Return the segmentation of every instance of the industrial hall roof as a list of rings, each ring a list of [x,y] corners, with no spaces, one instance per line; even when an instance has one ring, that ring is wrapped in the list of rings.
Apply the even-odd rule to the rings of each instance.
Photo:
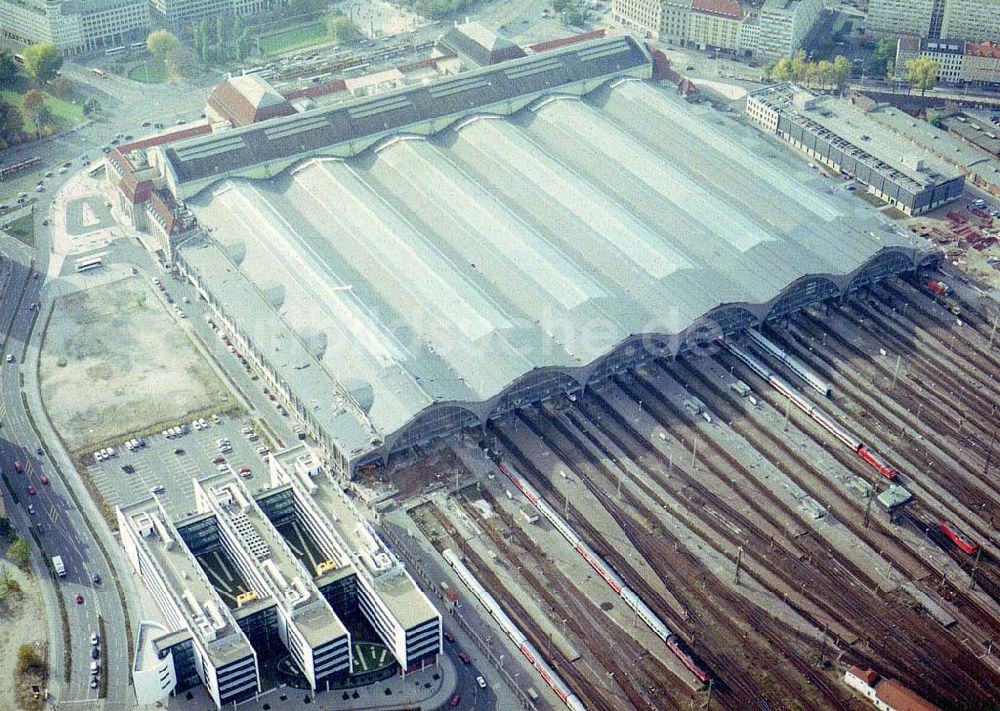
[[[398,131],[421,122],[442,119],[554,90],[572,83],[599,79],[613,74],[647,66],[650,60],[644,48],[630,36],[615,36],[573,44],[448,77],[424,85],[418,84],[296,114],[255,123],[215,134],[178,141],[163,149],[178,184],[210,182],[213,177],[266,163],[310,155],[359,138]],[[229,85],[220,85],[230,104],[244,107],[238,114],[245,119],[249,114],[250,100]]]
[[[471,117],[429,138],[399,135],[352,159],[312,159],[268,180],[228,179],[187,202],[212,239],[181,251],[220,304],[266,356],[283,368],[281,378],[346,451],[364,447],[373,436],[391,448],[428,419],[466,411],[481,419],[524,392],[529,380],[545,373],[582,383],[627,343],[644,334],[677,338],[718,307],[735,305],[761,318],[798,285],[823,289],[810,275],[841,290],[876,260],[895,259],[912,266],[926,244],[891,227],[886,218],[805,168],[774,144],[706,107],[692,107],[654,85],[626,78],[585,97],[549,96],[506,119],[493,115]],[[335,383],[349,391],[367,425],[347,416]]]

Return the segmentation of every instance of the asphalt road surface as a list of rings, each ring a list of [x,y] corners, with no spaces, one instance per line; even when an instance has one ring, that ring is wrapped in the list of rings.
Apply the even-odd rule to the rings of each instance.
[[[22,374],[31,379],[37,360],[37,344],[27,345],[38,311],[33,305],[42,302],[43,277],[48,263],[49,246],[46,228],[40,224],[48,209],[40,205],[35,213],[36,250],[5,244],[3,258],[10,275],[0,301],[0,323],[4,336],[4,362],[0,363],[0,463],[18,498],[20,515],[12,520],[22,537],[31,538],[26,523],[40,527],[39,539],[44,557],[62,556],[68,573],[57,589],[43,574],[41,583],[53,586],[50,592],[62,596],[69,620],[70,640],[63,640],[60,607],[48,596],[45,608],[49,633],[52,688],[57,691],[61,702],[86,702],[91,708],[99,690],[90,688],[90,634],[99,629],[99,617],[104,619],[107,639],[101,641],[102,665],[108,677],[108,708],[127,708],[130,697],[127,646],[123,609],[111,570],[60,473],[76,476],[61,451],[61,471],[54,467],[47,454],[60,446],[56,441],[43,448],[26,412],[22,395]],[[63,649],[67,643],[71,653],[71,674],[68,686],[63,684]],[[96,571],[103,581],[95,585],[90,578]],[[15,471],[14,460],[22,462],[23,474]],[[13,355],[14,362],[6,363],[6,354]],[[77,594],[83,597],[82,605],[75,602]],[[50,481],[47,485],[40,482],[43,475]],[[35,514],[26,514],[30,503]],[[33,412],[36,422],[42,414]],[[29,485],[37,492],[29,495]]]

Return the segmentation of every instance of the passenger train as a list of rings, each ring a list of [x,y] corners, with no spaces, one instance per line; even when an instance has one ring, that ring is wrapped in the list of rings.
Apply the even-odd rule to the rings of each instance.
[[[839,425],[829,416],[796,391],[785,381],[778,376],[765,364],[736,345],[721,341],[721,345],[746,364],[756,373],[789,399],[793,404],[808,415],[850,448],[887,479],[895,480],[899,473],[886,463],[863,443]]]
[[[508,462],[498,461],[497,466],[553,526],[623,600],[650,629],[654,634],[666,643],[668,647],[701,683],[707,683],[712,676],[695,659],[681,639],[667,627],[651,609],[624,581],[576,532],[564,519],[551,508],[531,485]]]
[[[567,706],[572,711],[585,711],[585,706],[551,667],[540,655],[537,650],[503,610],[492,596],[479,582],[455,553],[450,549],[445,549],[442,555],[462,581],[490,614],[545,682]]]

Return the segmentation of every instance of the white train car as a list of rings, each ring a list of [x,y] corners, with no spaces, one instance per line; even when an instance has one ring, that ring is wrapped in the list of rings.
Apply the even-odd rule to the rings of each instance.
[[[504,632],[510,638],[543,680],[566,705],[572,711],[585,711],[585,706],[545,660],[541,656],[533,645],[502,609],[494,598],[479,582],[459,557],[450,549],[446,549],[441,553],[462,581],[496,621]]]
[[[798,359],[765,337],[757,330],[749,329],[747,333],[752,343],[784,365],[791,372],[814,390],[820,393],[827,398],[831,397],[832,389],[829,383],[824,380]]]
[[[513,465],[500,461],[498,467],[525,495],[601,577],[623,600],[650,629],[658,637],[668,644],[669,648],[700,681],[707,682],[710,677],[709,673],[695,661],[680,639],[625,582],[575,531],[564,519],[551,508],[531,485],[527,483]]]
[[[828,415],[795,390],[791,385],[775,374],[764,363],[736,345],[720,341],[721,345],[746,364],[756,373],[771,384],[774,388],[787,397],[797,407],[849,447],[887,479],[894,480],[898,475],[895,469],[888,465],[855,436],[840,426]]]

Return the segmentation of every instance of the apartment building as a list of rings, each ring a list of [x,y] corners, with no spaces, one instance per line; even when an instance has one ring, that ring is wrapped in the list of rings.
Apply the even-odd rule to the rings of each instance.
[[[150,13],[148,1],[143,0],[0,0],[0,37],[19,44],[47,42],[59,47],[65,54],[78,54],[123,45],[130,41],[144,38],[150,27]]]
[[[921,39],[910,37],[902,37],[898,40],[895,65],[897,78],[906,78],[906,61],[919,57],[928,57],[938,62],[939,70],[936,79],[938,83],[969,84],[990,88],[1000,85],[1000,45],[991,42],[971,43],[954,40]]]
[[[932,59],[938,63],[938,73],[935,81],[942,83],[956,83],[960,81],[965,55],[965,42],[954,40],[923,39],[920,43],[919,56]]]
[[[164,670],[174,685],[154,689],[143,673],[135,687],[142,695],[139,702],[163,701],[169,694],[182,692],[202,684],[217,707],[253,698],[261,688],[256,653],[249,640],[191,552],[184,544],[180,534],[163,507],[155,497],[116,510],[122,545],[128,560],[153,598],[164,618],[166,633],[145,642],[152,650],[143,657],[161,661],[157,664],[138,664],[134,670],[155,670],[158,679]]]
[[[330,581],[335,581],[337,590],[352,590],[356,593],[347,601],[341,594],[341,603],[331,602],[341,615],[361,614],[394,656],[403,674],[435,663],[440,652],[442,631],[440,615],[400,562],[350,500],[323,469],[314,453],[304,445],[275,454],[270,459],[272,488],[287,487],[294,499],[293,505],[325,555],[322,564],[317,566],[317,586],[330,592]],[[346,601],[350,608],[337,608]]]
[[[935,4],[940,4],[943,0],[870,0],[865,28],[867,33],[878,36],[893,36],[908,35],[918,37],[931,37],[932,18],[935,12]]]
[[[1000,42],[1000,0],[944,0],[943,17],[939,36],[969,42],[977,42],[990,41],[996,43]]]
[[[735,0],[692,0],[688,23],[687,44],[701,49],[712,48],[736,52],[741,50],[741,28],[747,16],[739,2]]]
[[[1000,43],[982,42],[980,43],[966,43],[962,67],[959,78],[960,81],[988,87],[995,87],[1000,86]]]
[[[800,48],[819,19],[824,7],[823,0],[766,0],[760,11],[760,31],[759,54],[766,59],[777,59],[792,55]]]
[[[229,471],[194,481],[196,509],[198,513],[212,514],[219,541],[249,587],[245,594],[255,600],[275,600],[276,629],[269,631],[272,640],[275,633],[312,689],[317,691],[327,681],[341,678],[351,671],[350,634],[313,583],[311,576],[239,478]]]
[[[689,16],[693,0],[612,0],[611,9],[614,21],[626,27],[663,42],[681,44],[687,41]]]

